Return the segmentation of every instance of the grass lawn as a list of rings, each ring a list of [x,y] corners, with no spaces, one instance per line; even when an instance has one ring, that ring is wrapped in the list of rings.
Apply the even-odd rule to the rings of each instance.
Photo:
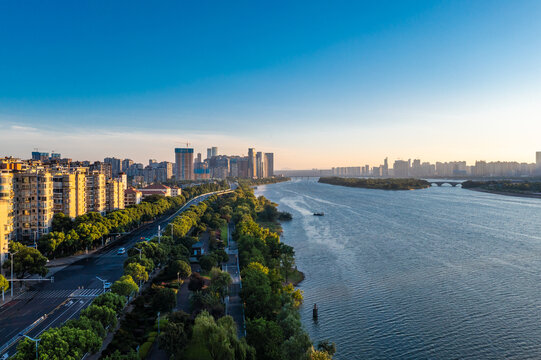
[[[220,228],[221,238],[221,239],[224,243],[227,248],[227,231],[228,225],[226,224]]]

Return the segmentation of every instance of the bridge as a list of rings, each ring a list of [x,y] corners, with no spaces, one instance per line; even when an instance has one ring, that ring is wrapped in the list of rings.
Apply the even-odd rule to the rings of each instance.
[[[452,186],[453,187],[457,187],[455,186],[460,185],[463,183],[459,181],[455,182],[451,181],[432,181],[431,184],[432,186],[436,185],[439,187],[443,186],[444,184],[448,184]]]

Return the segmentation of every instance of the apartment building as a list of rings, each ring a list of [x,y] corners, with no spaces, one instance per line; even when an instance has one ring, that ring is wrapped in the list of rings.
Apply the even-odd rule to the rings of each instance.
[[[9,242],[15,237],[14,222],[15,215],[14,210],[14,199],[13,178],[13,174],[8,170],[0,170],[0,269],[4,262],[7,258],[9,249]]]
[[[106,186],[106,178],[104,174],[98,171],[93,171],[88,173],[86,177],[86,212],[94,212],[105,213],[107,207],[106,200],[106,193],[107,195]]]
[[[36,241],[40,236],[49,232],[52,222],[54,211],[53,188],[53,179],[51,174],[43,168],[35,168],[22,172],[18,172],[14,173],[14,185],[16,217],[15,225],[16,229],[16,236],[18,240],[29,242]]]
[[[121,179],[112,179],[107,181],[106,196],[107,202],[106,211],[109,212],[117,210],[124,209],[125,205],[124,195],[124,185]]]
[[[142,199],[142,193],[136,189],[132,187],[130,187],[124,191],[124,206],[126,207],[136,205],[140,203]]]
[[[53,175],[53,185],[54,213],[62,213],[72,218],[85,214],[87,210],[86,197],[86,175],[84,171],[78,170],[70,173],[57,173]]]

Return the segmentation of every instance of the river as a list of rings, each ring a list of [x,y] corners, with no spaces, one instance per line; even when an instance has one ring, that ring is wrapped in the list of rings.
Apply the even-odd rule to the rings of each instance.
[[[497,195],[444,186],[412,191],[389,191],[351,188],[322,184],[305,179],[258,187],[255,195],[262,195],[279,204],[279,209],[293,214],[293,220],[283,224],[282,241],[295,247],[297,267],[306,274],[306,279],[298,286],[304,293],[304,304],[300,311],[303,324],[313,340],[331,339],[337,346],[336,359],[404,359],[499,358],[514,359],[541,358],[541,200]],[[315,302],[319,308],[319,322],[312,321],[312,307]],[[315,217],[312,212],[324,211],[325,217]]]

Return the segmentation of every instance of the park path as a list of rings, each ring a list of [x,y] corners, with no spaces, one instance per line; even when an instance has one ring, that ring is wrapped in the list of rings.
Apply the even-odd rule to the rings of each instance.
[[[238,255],[238,248],[235,240],[233,240],[232,235],[234,228],[233,223],[228,223],[228,246],[226,250],[229,256],[228,262],[222,264],[223,270],[228,272],[231,276],[232,280],[229,291],[229,295],[226,299],[226,315],[232,316],[235,321],[239,338],[246,336],[245,321],[243,303],[240,294],[242,287]]]

